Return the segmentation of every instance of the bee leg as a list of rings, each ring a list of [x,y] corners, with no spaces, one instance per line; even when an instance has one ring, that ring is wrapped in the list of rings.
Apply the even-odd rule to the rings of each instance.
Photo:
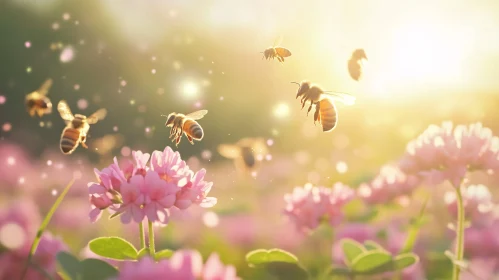
[[[193,145],[194,145],[193,138],[191,136],[187,135],[187,138],[189,142]]]
[[[302,109],[303,109],[308,99],[306,97],[305,99],[302,103]]]
[[[307,117],[312,108],[313,104],[314,103],[310,102],[310,105],[307,112]]]
[[[80,139],[81,146],[85,148],[86,149],[88,149],[88,147],[85,142],[86,142],[86,136],[84,136],[82,135]]]
[[[177,136],[176,143],[177,147],[180,142],[182,137],[180,135],[178,138]]]

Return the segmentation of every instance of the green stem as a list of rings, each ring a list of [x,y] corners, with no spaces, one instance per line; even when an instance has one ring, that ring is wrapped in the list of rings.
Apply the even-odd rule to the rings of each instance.
[[[145,235],[144,228],[142,220],[139,224],[139,228],[140,242],[140,248],[142,249],[146,247],[145,242]]]
[[[154,258],[155,256],[155,251],[154,234],[153,223],[150,221],[148,221],[148,225],[149,243],[149,248],[150,256]]]
[[[463,200],[460,187],[459,185],[456,189],[457,204],[458,212],[456,234],[457,241],[457,245],[455,251],[455,256],[457,261],[463,261],[464,253],[464,228],[465,216]],[[459,280],[460,268],[457,264],[454,264],[453,269],[453,280]]]
[[[41,225],[37,232],[36,236],[33,242],[29,252],[28,258],[25,265],[22,275],[20,279],[23,280],[31,263],[33,255],[35,253],[40,241],[43,234],[53,215],[63,200],[65,196],[73,184],[74,182],[74,177],[64,189],[58,197],[43,220]]]

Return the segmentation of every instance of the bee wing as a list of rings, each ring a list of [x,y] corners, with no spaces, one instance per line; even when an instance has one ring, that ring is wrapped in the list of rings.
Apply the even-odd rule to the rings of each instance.
[[[276,47],[275,49],[277,54],[282,57],[287,57],[291,56],[291,52],[287,49],[282,47]]]
[[[94,124],[101,120],[102,120],[106,117],[107,113],[107,110],[103,108],[96,111],[96,112],[87,118],[87,122],[90,124]]]
[[[275,46],[273,47],[280,45],[282,43],[283,37],[282,35],[275,39],[273,46]]]
[[[346,105],[354,105],[356,100],[356,97],[348,93],[327,91],[329,92],[322,92],[327,95],[328,98],[339,101]]]
[[[351,58],[355,60],[357,60],[366,59],[367,61],[367,57],[364,49],[357,49],[353,51]]]
[[[208,110],[199,110],[186,115],[187,118],[190,118],[194,120],[198,120],[204,117],[208,112]]]
[[[43,83],[37,91],[40,95],[47,95],[53,83],[52,79],[49,78]]]
[[[240,155],[240,149],[238,146],[230,144],[220,144],[217,148],[219,154],[226,158],[230,159],[234,159],[239,157]]]
[[[320,121],[324,132],[330,132],[336,127],[337,123],[338,116],[336,107],[333,102],[331,98],[326,98],[320,101]]]
[[[71,121],[75,118],[74,117],[69,106],[66,102],[65,100],[61,100],[58,104],[58,108],[57,106],[58,111],[61,116],[62,119],[66,121]]]

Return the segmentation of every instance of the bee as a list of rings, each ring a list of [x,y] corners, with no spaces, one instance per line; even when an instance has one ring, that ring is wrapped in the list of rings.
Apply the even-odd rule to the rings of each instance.
[[[32,117],[36,114],[41,118],[44,114],[48,114],[52,113],[52,104],[50,100],[47,96],[48,92],[52,85],[52,79],[47,79],[40,87],[40,88],[35,91],[31,93],[26,95],[25,99],[25,103],[28,113]]]
[[[233,159],[238,170],[247,171],[251,171],[255,170],[258,166],[258,162],[262,160],[264,156],[268,154],[268,149],[264,139],[262,138],[244,138],[233,144],[223,144],[219,145],[217,149],[220,154],[224,157],[229,159]]]
[[[350,75],[355,81],[359,81],[361,79],[363,72],[363,61],[361,60],[368,60],[365,51],[362,49],[357,49],[353,51],[353,52],[350,59],[348,61],[348,70]]]
[[[73,115],[66,101],[62,100],[58,103],[58,110],[63,120],[65,121],[66,125],[61,135],[60,142],[60,148],[63,154],[67,155],[73,153],[79,144],[88,149],[88,147],[85,143],[87,138],[87,134],[90,128],[90,124],[94,124],[106,117],[107,113],[107,109],[100,109],[98,110],[87,118],[86,116],[79,114]]]
[[[322,126],[324,132],[330,132],[337,126],[338,115],[336,107],[333,100],[336,99],[347,105],[353,105],[355,102],[355,97],[347,93],[334,92],[330,91],[324,91],[319,85],[313,84],[305,80],[299,83],[291,82],[300,85],[296,97],[297,100],[301,95],[302,110],[308,100],[310,103],[307,113],[307,117],[313,106],[315,104],[314,123],[319,122]]]
[[[182,137],[182,133],[184,133],[191,144],[194,144],[193,140],[201,141],[204,136],[204,132],[200,124],[196,121],[204,117],[208,112],[207,110],[200,110],[186,115],[174,112],[168,115],[160,115],[168,118],[165,124],[166,127],[171,127],[170,134],[170,139],[175,143],[177,147],[180,142]]]
[[[262,59],[264,58],[268,60],[277,58],[279,62],[284,62],[284,58],[287,57],[291,56],[291,51],[283,47],[275,46],[279,44],[274,43],[274,46],[272,46],[268,48],[263,52],[262,51],[263,55]]]

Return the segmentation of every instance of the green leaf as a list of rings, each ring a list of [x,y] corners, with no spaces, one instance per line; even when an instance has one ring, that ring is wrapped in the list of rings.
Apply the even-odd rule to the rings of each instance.
[[[357,256],[354,260],[351,267],[354,272],[359,273],[369,273],[374,270],[382,266],[389,264],[392,260],[392,255],[385,251],[367,251]]]
[[[63,271],[69,278],[73,280],[77,280],[78,279],[78,275],[81,273],[81,269],[80,262],[76,257],[67,252],[63,251],[62,251],[58,253],[57,252],[56,258],[58,263],[60,264]]]
[[[347,268],[339,267],[335,267],[330,270],[329,275],[343,276],[350,275],[352,274],[350,270]]]
[[[402,270],[418,262],[419,262],[419,258],[416,254],[412,253],[406,253],[398,255],[393,259],[393,265],[394,269],[398,270]]]
[[[361,254],[366,251],[362,244],[352,239],[346,238],[340,240],[341,247],[342,247],[345,259],[344,259],[346,264],[350,267],[352,264],[354,259]]]
[[[381,245],[372,240],[366,240],[364,243],[364,247],[369,251],[374,250],[378,250],[387,251]]]
[[[173,250],[165,249],[160,251],[159,251],[155,253],[155,260],[159,261],[158,260],[170,258],[174,253],[174,251]]]
[[[263,265],[267,271],[274,275],[277,279],[282,280],[305,280],[309,278],[307,271],[297,263],[275,261],[275,262],[266,263]]]
[[[98,259],[90,258],[84,260],[81,262],[82,272],[82,276],[81,280],[106,280],[117,275],[118,274],[118,270],[106,262]]]
[[[100,256],[105,257],[110,259],[121,260],[136,260],[138,253],[137,251],[131,243],[119,237],[101,237],[91,240],[89,243],[89,247],[91,251]]]
[[[137,259],[139,259],[145,256],[150,254],[149,252],[149,248],[146,247],[142,248],[139,252],[138,250]]]
[[[263,249],[260,249],[249,252],[246,256],[246,261],[251,265],[256,265],[273,262],[298,263],[298,258],[292,254],[286,251],[279,249],[273,249],[267,250]]]

